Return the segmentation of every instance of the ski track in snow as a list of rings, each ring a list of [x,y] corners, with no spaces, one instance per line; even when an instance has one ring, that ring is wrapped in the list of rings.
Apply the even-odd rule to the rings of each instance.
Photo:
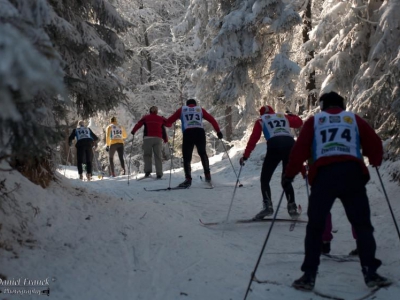
[[[232,167],[226,155],[220,154],[210,158],[214,189],[206,190],[199,177],[204,174],[200,163],[193,164],[193,181],[191,189],[159,192],[145,192],[143,188],[167,188],[170,180],[148,180],[136,181],[132,175],[128,185],[127,176],[99,179],[95,176],[92,182],[79,182],[76,167],[68,167],[64,178],[64,168],[59,170],[59,181],[46,190],[32,184],[16,172],[7,172],[7,182],[19,182],[24,186],[16,194],[22,214],[35,242],[31,248],[17,245],[11,252],[1,248],[1,273],[10,278],[52,278],[49,295],[53,299],[140,300],[210,299],[215,300],[243,299],[248,283],[271,223],[230,224],[226,226],[202,226],[198,220],[209,222],[225,220],[236,182]],[[289,231],[290,223],[275,223],[256,275],[261,280],[268,280],[271,284],[252,283],[248,300],[279,299],[327,299],[312,293],[297,291],[290,287],[291,283],[301,275],[300,267],[304,256],[304,240],[306,224],[297,223],[293,232]],[[372,178],[368,186],[372,217],[377,243],[377,256],[384,262],[378,273],[391,279],[395,282],[390,288],[380,290],[369,299],[379,300],[398,299],[400,271],[400,243],[376,171],[370,168]],[[321,293],[344,299],[359,299],[368,293],[357,262],[340,263],[322,258],[315,288]],[[242,169],[240,181],[245,187],[236,189],[229,221],[251,218],[261,209],[261,199],[259,178],[266,145],[260,142]],[[339,231],[334,234],[331,254],[348,254],[355,246],[350,227],[340,201],[336,201],[332,210],[333,227]],[[398,222],[400,223],[400,205],[397,200],[400,189],[385,171],[387,163],[380,170]],[[306,184],[298,175],[294,182],[296,201],[303,209],[301,219],[307,219]],[[271,181],[271,190],[275,209],[281,192],[280,181],[282,169],[279,165]],[[2,240],[10,239],[7,224],[15,224],[13,216],[2,216]],[[180,168],[172,173],[171,188],[177,185],[185,178]],[[230,149],[231,159],[238,174],[241,151]],[[285,198],[277,217],[288,218]],[[33,217],[32,206],[40,213]],[[39,298],[25,295],[22,299],[35,299]],[[169,179],[170,171],[165,171],[164,177]]]

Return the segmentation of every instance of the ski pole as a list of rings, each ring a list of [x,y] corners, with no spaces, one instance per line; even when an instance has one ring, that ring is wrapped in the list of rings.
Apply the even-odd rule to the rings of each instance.
[[[65,177],[67,166],[69,158],[70,152],[71,152],[71,148],[69,145],[69,148],[67,156],[66,164],[64,172],[64,177]]]
[[[129,186],[130,172],[130,166],[133,149],[133,147],[134,135],[132,138],[131,149],[129,158],[128,169],[128,184]]]
[[[391,214],[392,217],[398,234],[400,240],[400,233],[399,228],[394,215],[389,199],[387,195],[386,190],[385,188],[379,172],[378,167],[375,167],[377,173],[384,192],[385,197],[387,201]]]
[[[225,146],[224,142],[221,139],[221,142],[227,155],[233,170],[237,178],[239,178],[233,165],[229,155]],[[240,183],[241,182],[239,180],[239,187],[241,187],[244,185]]]
[[[176,127],[176,123],[175,121],[174,126],[173,140],[172,145],[172,152],[170,153],[171,157],[171,163],[170,172],[169,183],[169,187],[168,187],[170,190],[171,186],[172,170],[173,166],[173,155],[175,135]]]
[[[307,198],[309,201],[309,190],[308,175],[308,171],[309,169],[307,163],[305,166],[306,170],[305,178],[306,186]]]
[[[238,176],[236,182],[232,197],[228,211],[227,216],[225,222],[225,224],[227,224],[229,220],[229,217],[232,206],[236,191],[239,181],[240,173],[241,175],[242,166],[242,164],[240,167]],[[224,235],[225,227],[222,233],[222,237]]]
[[[276,210],[273,218],[268,232],[262,248],[259,256],[254,269],[252,273],[251,272],[251,277],[248,285],[244,299],[245,300],[247,299],[247,296],[256,273],[257,269],[262,257],[263,253],[265,249],[270,235],[276,219],[284,194],[284,190],[283,190]]]

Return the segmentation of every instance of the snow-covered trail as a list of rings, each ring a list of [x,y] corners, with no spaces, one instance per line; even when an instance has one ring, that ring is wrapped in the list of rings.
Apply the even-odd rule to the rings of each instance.
[[[260,223],[205,227],[200,224],[199,219],[206,221],[221,221],[225,219],[232,196],[236,179],[228,158],[223,154],[210,158],[212,175],[215,188],[211,190],[204,189],[199,177],[202,173],[201,164],[193,164],[193,183],[191,189],[159,192],[148,192],[143,189],[169,187],[169,172],[164,173],[165,180],[148,180],[136,181],[133,177],[127,185],[127,176],[84,182],[78,181],[76,168],[67,168],[66,178],[60,177],[60,182],[45,190],[32,185],[31,190],[21,190],[19,196],[39,208],[40,212],[34,219],[33,237],[37,240],[32,250],[25,247],[17,249],[19,259],[11,259],[11,252],[1,251],[3,271],[9,277],[52,277],[50,288],[53,299],[163,299],[243,299],[250,278],[270,224]],[[305,224],[297,224],[294,231],[289,231],[289,223],[276,223],[256,274],[258,279],[275,281],[281,285],[253,283],[248,299],[324,299],[314,294],[297,291],[290,287],[291,282],[301,275],[300,266],[303,261]],[[384,263],[379,272],[395,281],[392,287],[378,291],[373,299],[397,299],[400,291],[399,281],[400,277],[400,244],[379,181],[372,169],[372,180],[368,186],[378,247],[378,256]],[[316,286],[319,291],[345,299],[357,299],[368,293],[369,289],[364,285],[359,264],[354,262],[340,263],[322,260]],[[259,144],[242,170],[240,180],[244,187],[236,189],[230,220],[253,217],[261,207],[259,176],[266,145]],[[334,229],[338,230],[332,243],[332,253],[346,254],[355,247],[350,227],[338,200],[332,211]],[[381,171],[392,206],[400,224],[400,205],[396,199],[400,190],[397,184],[388,181],[384,166]],[[302,218],[306,219],[307,205],[305,183],[299,175],[295,180],[296,202],[304,207]],[[279,165],[270,185],[275,209],[281,193],[280,181],[281,169]],[[182,169],[172,173],[172,187],[183,181]],[[230,156],[238,173],[239,168],[238,161],[241,152],[231,149]],[[278,217],[287,218],[286,202],[284,198]],[[11,177],[29,184],[26,180],[13,173]]]

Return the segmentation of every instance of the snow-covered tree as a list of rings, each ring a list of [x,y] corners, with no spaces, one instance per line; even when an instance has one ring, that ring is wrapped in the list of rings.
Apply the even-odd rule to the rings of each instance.
[[[45,0],[28,1],[24,0],[0,0],[0,97],[1,105],[0,120],[1,124],[0,158],[10,158],[12,165],[24,172],[32,179],[37,177],[42,185],[41,178],[51,179],[53,166],[52,155],[58,141],[62,139],[64,132],[61,127],[68,122],[65,104],[75,103],[79,115],[88,116],[99,110],[107,110],[116,106],[123,95],[118,79],[112,72],[115,66],[123,62],[125,54],[124,46],[112,28],[118,31],[125,30],[128,23],[121,18],[112,5],[106,0],[77,1]]]
[[[321,11],[316,20],[316,24],[310,34],[310,41],[304,44],[303,48],[306,52],[315,51],[315,57],[309,61],[302,71],[302,75],[307,75],[314,71],[317,73],[319,94],[333,90],[345,96],[348,101],[348,108],[358,113],[369,121],[371,125],[378,129],[382,138],[393,137],[399,144],[399,122],[400,114],[399,95],[399,83],[400,75],[399,71],[400,39],[398,11],[400,5],[400,1],[384,1],[364,0],[344,1],[335,0],[323,2]]]

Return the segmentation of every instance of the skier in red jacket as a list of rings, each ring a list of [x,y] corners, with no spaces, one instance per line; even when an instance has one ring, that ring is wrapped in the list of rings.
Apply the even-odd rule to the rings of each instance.
[[[254,124],[253,130],[242,158],[240,159],[240,163],[243,167],[245,161],[249,158],[257,143],[260,138],[262,132],[267,142],[267,153],[265,157],[260,178],[261,186],[261,191],[263,199],[263,209],[253,219],[262,219],[267,216],[272,215],[274,211],[271,198],[271,191],[269,183],[275,170],[282,160],[283,170],[286,166],[290,152],[295,142],[289,128],[300,128],[303,122],[299,117],[292,114],[275,113],[271,106],[267,105],[260,108],[260,117]],[[294,191],[292,185],[288,185],[285,189],[285,193],[288,201],[287,209],[290,216],[297,216],[297,207],[295,200]]]
[[[368,157],[370,164],[375,167],[380,165],[382,161],[383,151],[382,143],[379,137],[366,121],[353,113],[345,111],[344,99],[335,92],[325,93],[320,98],[320,106],[322,111],[306,121],[296,143],[293,148],[282,181],[283,186],[289,185],[298,172],[300,172],[303,162],[312,157],[313,161],[309,170],[309,180],[311,187],[308,210],[308,222],[305,240],[305,257],[301,269],[304,273],[302,277],[292,283],[295,288],[306,290],[310,290],[314,288],[321,250],[322,237],[327,217],[336,198],[340,199],[345,209],[347,216],[357,235],[357,244],[364,280],[368,287],[383,286],[390,284],[389,280],[375,273],[382,262],[375,258],[376,246],[370,216],[370,209],[365,186],[370,178],[368,170],[363,159],[363,155]]]
[[[182,148],[183,158],[185,177],[185,181],[178,186],[183,187],[190,187],[192,179],[191,174],[191,165],[192,153],[195,145],[201,160],[204,171],[205,179],[207,182],[211,182],[211,176],[210,172],[209,161],[206,150],[206,136],[202,121],[204,119],[211,123],[217,133],[218,138],[222,140],[223,136],[220,130],[219,126],[215,119],[204,109],[197,105],[197,102],[193,99],[188,99],[185,106],[183,106],[176,111],[173,115],[168,118],[167,123],[170,125],[180,118],[181,120],[183,135],[183,141]]]
[[[167,143],[168,141],[168,137],[164,126],[170,127],[167,123],[165,118],[158,115],[158,109],[155,105],[149,108],[149,114],[142,117],[133,128],[130,133],[133,135],[144,125],[143,139],[144,163],[144,167],[145,177],[150,177],[152,170],[152,157],[154,152],[154,157],[156,172],[157,179],[161,179],[163,175],[162,162],[162,142]]]

